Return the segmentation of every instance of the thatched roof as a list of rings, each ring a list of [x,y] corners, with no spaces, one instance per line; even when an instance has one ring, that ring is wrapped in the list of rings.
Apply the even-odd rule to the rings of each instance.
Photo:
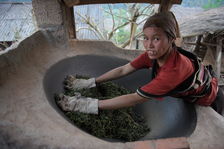
[[[181,23],[186,21],[186,19],[189,19],[198,14],[203,12],[204,10],[203,8],[199,7],[185,7],[181,5],[173,5],[171,9],[171,10],[174,14],[179,24],[181,24]]]
[[[197,15],[193,16],[180,24],[180,29],[182,37],[184,37],[200,35],[207,33],[212,33],[224,30],[224,7],[220,7],[220,8],[213,9],[206,11],[203,12]]]
[[[0,42],[3,41],[14,41],[20,39],[22,39],[28,36],[33,33],[36,29],[34,25],[34,24],[32,16],[32,4],[30,3],[0,3]]]

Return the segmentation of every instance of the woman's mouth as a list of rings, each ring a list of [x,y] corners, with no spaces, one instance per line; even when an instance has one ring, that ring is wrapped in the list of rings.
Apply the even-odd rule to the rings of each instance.
[[[151,51],[151,50],[147,52],[150,56],[154,56],[158,53],[155,51]]]

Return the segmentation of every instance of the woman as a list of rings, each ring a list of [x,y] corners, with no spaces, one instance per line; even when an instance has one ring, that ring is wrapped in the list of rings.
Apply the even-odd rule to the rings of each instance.
[[[200,61],[195,55],[180,48],[175,45],[175,41],[179,34],[179,30],[177,22],[174,16],[171,12],[161,12],[163,13],[158,13],[150,17],[146,22],[143,27],[144,39],[143,44],[146,51],[131,62],[123,66],[114,69],[96,78],[92,78],[87,80],[81,79],[68,78],[67,82],[70,82],[69,87],[76,88],[86,88],[95,87],[97,83],[100,83],[119,78],[127,75],[139,69],[152,67],[153,79],[148,83],[137,90],[136,93],[129,94],[117,97],[111,99],[101,100],[84,97],[78,94],[73,97],[70,97],[63,95],[58,103],[61,108],[66,111],[78,111],[80,112],[97,114],[99,109],[103,110],[110,109],[115,109],[132,106],[136,104],[145,102],[150,99],[160,100],[162,97],[167,96],[179,97],[193,103],[205,106],[211,106],[220,113],[221,113],[224,102],[223,101],[223,93],[218,88],[217,80],[212,71],[209,67],[204,67]],[[218,92],[219,96],[216,96]]]

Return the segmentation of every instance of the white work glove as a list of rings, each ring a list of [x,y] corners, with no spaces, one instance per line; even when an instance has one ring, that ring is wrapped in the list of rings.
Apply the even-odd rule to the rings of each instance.
[[[98,114],[98,99],[90,98],[81,96],[81,94],[79,93],[75,93],[75,96],[70,97],[62,94],[59,95],[59,98],[57,102],[60,107],[65,111],[76,111],[84,113],[94,114]]]
[[[84,79],[78,79],[71,75],[70,75],[66,77],[65,80],[65,88],[70,89],[82,89],[86,88],[87,90],[87,88],[91,88],[96,86],[95,79],[96,78]]]

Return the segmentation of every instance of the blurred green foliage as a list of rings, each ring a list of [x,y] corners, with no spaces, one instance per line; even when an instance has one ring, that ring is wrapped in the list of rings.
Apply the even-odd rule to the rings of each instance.
[[[224,0],[208,0],[208,2],[207,3],[203,5],[203,8],[207,10],[207,9],[216,8],[222,6],[222,5],[224,2]]]
[[[140,22],[150,16],[153,12],[153,9],[150,8],[153,8],[148,6],[152,6],[152,5],[141,3],[143,4],[139,3],[135,5],[133,4],[116,4],[104,6],[103,8],[105,11],[104,15],[105,17],[111,19],[112,21],[114,16],[114,26],[115,28],[122,25],[123,24],[127,23],[126,25],[117,29],[114,33],[112,38],[111,39],[113,42],[119,46],[120,46],[126,42],[130,37],[132,30],[131,32],[130,28],[134,14],[132,14],[134,11],[140,14],[142,14],[141,15],[137,17],[136,23],[138,24],[137,28],[137,32],[134,34],[136,35],[142,32],[142,28],[144,21],[142,22]],[[109,14],[111,8],[113,15],[113,18],[111,14]]]
[[[185,7],[199,7],[203,8],[207,10],[207,9],[216,8],[222,6],[224,6],[224,0],[183,0],[181,5]]]

